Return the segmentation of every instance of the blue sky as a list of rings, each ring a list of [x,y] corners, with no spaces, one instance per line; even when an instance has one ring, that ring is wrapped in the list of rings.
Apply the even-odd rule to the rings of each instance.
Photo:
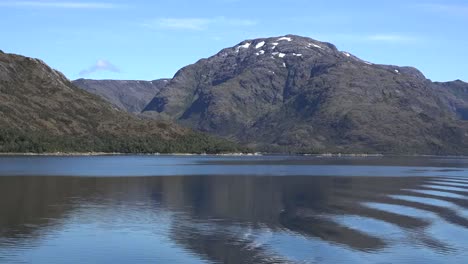
[[[211,56],[223,48],[237,44],[244,39],[295,34],[333,43],[340,49],[372,62],[417,67],[430,79],[440,81],[460,79],[468,82],[468,0],[394,0],[390,1],[362,0],[347,1],[329,0],[277,0],[263,1],[241,0],[209,0],[205,1],[183,0],[159,1],[142,0],[130,1],[107,0],[79,1],[72,0],[32,1],[0,0],[0,50],[40,58],[53,67],[61,71],[70,79],[84,78],[103,79],[130,79],[149,80],[173,76],[177,70],[202,58]]]

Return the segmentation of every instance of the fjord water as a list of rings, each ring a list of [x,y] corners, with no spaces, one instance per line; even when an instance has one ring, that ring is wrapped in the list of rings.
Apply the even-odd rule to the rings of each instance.
[[[0,263],[463,263],[468,263],[468,159],[449,157],[370,157],[366,158],[288,157],[137,156],[102,156],[98,157],[0,157]]]

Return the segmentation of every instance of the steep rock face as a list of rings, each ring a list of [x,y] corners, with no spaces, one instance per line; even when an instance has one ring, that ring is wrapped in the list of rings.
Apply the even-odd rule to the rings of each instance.
[[[390,153],[466,153],[467,134],[465,124],[449,106],[433,83],[428,80],[416,68],[373,64],[362,60],[346,52],[339,51],[334,45],[299,36],[289,35],[281,37],[246,40],[233,47],[224,49],[210,58],[201,60],[180,70],[168,84],[154,98],[145,108],[144,112],[152,112],[163,118],[169,117],[192,128],[239,141],[264,150],[289,151],[381,152]]]
[[[458,80],[457,81],[441,83],[435,83],[436,87],[446,101],[449,107],[459,118],[463,120],[468,121],[468,83]]]
[[[132,115],[117,109],[102,99],[75,86],[64,76],[59,72],[52,69],[40,60],[12,54],[0,53],[0,152],[20,151],[96,151],[157,152],[163,151],[200,152],[207,150],[222,150],[224,142],[219,142],[208,137],[171,123],[156,121],[142,120]]]
[[[115,106],[123,110],[134,113],[138,113],[142,111],[144,107],[148,104],[160,89],[166,85],[168,81],[167,79],[163,79],[151,81],[140,81],[118,80],[101,80],[80,79],[73,81],[73,84],[91,93],[98,95]]]

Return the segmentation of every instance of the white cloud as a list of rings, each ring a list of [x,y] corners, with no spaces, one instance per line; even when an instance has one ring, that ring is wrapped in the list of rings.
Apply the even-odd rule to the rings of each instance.
[[[322,40],[326,40],[332,42],[339,42],[344,41],[348,42],[365,43],[369,43],[376,42],[394,44],[409,44],[416,43],[421,41],[421,37],[413,35],[402,34],[396,33],[376,33],[374,34],[321,34],[314,36]]]
[[[239,26],[244,27],[256,25],[257,23],[256,21],[247,19],[237,19],[221,17],[214,18],[161,18],[149,21],[142,25],[149,28],[158,29],[169,29],[188,30],[192,30],[199,31],[208,29],[211,26],[217,25],[230,26],[234,27]]]
[[[122,7],[123,6],[111,3],[101,2],[79,2],[57,1],[7,1],[5,2],[0,2],[0,6],[7,7],[13,7],[36,8],[54,8],[75,9],[110,9]]]
[[[105,71],[116,72],[116,73],[120,72],[120,69],[113,65],[113,64],[106,60],[100,59],[93,65],[87,69],[80,71],[79,75],[82,76],[87,76],[93,73],[100,71]]]
[[[464,4],[442,4],[428,3],[424,3],[426,4],[421,4],[417,5],[417,8],[421,8],[429,11],[441,13],[445,13],[455,15],[468,15],[468,5]]]
[[[213,23],[224,23],[233,26],[253,26],[257,24],[258,22],[253,20],[247,19],[230,19],[222,17],[214,19],[213,18]]]
[[[209,19],[195,18],[162,18],[151,22],[147,24],[150,27],[155,27],[169,29],[176,29],[197,30],[201,30],[205,29],[207,25],[211,23]]]
[[[416,41],[417,39],[416,37],[398,34],[376,34],[367,36],[366,37],[367,40],[376,41],[386,42],[401,43],[406,43]]]

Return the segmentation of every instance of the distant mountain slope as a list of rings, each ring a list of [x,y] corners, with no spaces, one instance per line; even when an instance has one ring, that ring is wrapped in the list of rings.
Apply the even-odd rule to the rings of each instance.
[[[1,52],[0,57],[0,152],[86,151],[127,152],[215,152],[225,150],[233,150],[232,146],[226,142],[202,135],[176,125],[164,122],[141,120],[134,116],[118,110],[100,98],[76,87],[59,72],[52,69],[40,60]]]
[[[233,47],[221,50],[218,54],[183,68],[174,77],[154,98],[145,108],[145,112],[164,118],[168,117],[195,129],[238,141],[260,149],[279,151],[320,152],[364,152],[442,154],[455,154],[468,153],[468,131],[457,110],[449,105],[447,97],[441,94],[439,85],[428,80],[416,68],[373,64],[362,60],[346,52],[339,51],[334,45],[299,36],[289,35],[280,37],[246,40]]]
[[[463,82],[459,80],[455,81],[442,83],[435,83],[438,90],[446,99],[448,104],[451,110],[455,112],[462,120],[468,121],[468,83]]]
[[[168,81],[167,79],[163,79],[151,81],[139,81],[117,80],[99,80],[80,79],[73,81],[73,84],[89,92],[100,96],[111,103],[115,106],[123,110],[130,112],[138,113],[142,111],[144,107],[148,104],[160,89],[166,85]]]

